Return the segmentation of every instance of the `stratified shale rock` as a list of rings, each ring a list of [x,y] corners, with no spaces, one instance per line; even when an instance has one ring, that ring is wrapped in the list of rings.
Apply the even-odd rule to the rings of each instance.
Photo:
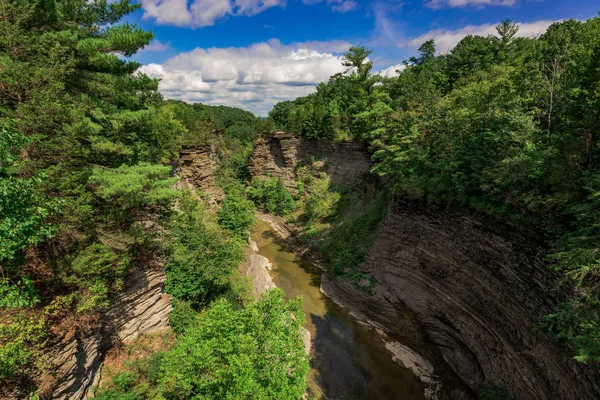
[[[224,196],[222,189],[217,186],[215,181],[216,153],[210,146],[184,146],[180,153],[179,165],[177,166],[176,175],[181,179],[181,183],[185,184],[188,188],[198,193],[205,201],[209,206],[213,206],[223,200]]]
[[[307,162],[313,159],[325,161],[323,169],[331,178],[333,183],[342,184],[356,189],[364,187],[365,183],[373,181],[374,177],[370,174],[371,164],[370,158],[364,146],[356,142],[346,142],[336,143],[331,139],[313,140],[304,137],[299,138],[289,134],[278,132],[277,134],[271,135],[258,139],[250,159],[249,170],[252,176],[269,176],[280,178],[287,188],[296,188],[295,169],[299,162]]]
[[[366,262],[359,267],[363,273],[377,280],[372,296],[347,279],[323,275],[321,290],[329,297],[359,318],[394,338],[401,338],[410,348],[390,342],[396,360],[404,365],[410,365],[418,376],[433,375],[429,364],[407,356],[414,350],[434,363],[435,372],[441,376],[457,375],[473,393],[479,393],[485,383],[503,386],[520,399],[600,399],[600,373],[595,365],[585,366],[573,361],[569,353],[560,353],[552,346],[550,338],[538,329],[540,318],[553,310],[561,296],[555,290],[555,281],[545,262],[546,249],[528,233],[510,227],[486,215],[466,209],[439,208],[399,198],[390,205]],[[326,159],[325,168],[332,181],[364,192],[373,178],[369,173],[371,166],[370,158],[363,145],[352,143],[335,143],[330,140],[311,140],[280,133],[260,139],[256,144],[250,166],[251,175],[280,177],[286,186],[294,188],[296,180],[294,169],[298,162],[316,158]],[[313,252],[304,245],[298,228],[280,224],[277,230],[296,251],[309,255]],[[428,343],[433,343],[437,349],[434,353],[414,339],[416,330],[422,331]],[[465,394],[453,391],[449,398],[464,398]],[[439,356],[444,362],[435,361]],[[443,368],[451,368],[450,374]]]
[[[343,279],[324,279],[323,289],[329,295],[347,304],[349,308],[381,329],[393,334],[403,335],[400,322],[407,306],[414,313],[431,341],[438,346],[444,359],[471,389],[477,393],[485,382],[504,386],[521,399],[600,399],[600,375],[595,367],[581,365],[571,360],[569,354],[560,354],[552,347],[550,339],[537,328],[540,318],[552,310],[557,301],[553,277],[544,262],[545,249],[519,231],[508,227],[482,214],[465,210],[436,208],[398,198],[390,207],[366,262],[361,267],[362,271],[376,277],[375,296],[358,295],[354,285]]]
[[[85,399],[92,388],[99,380],[101,368],[106,352],[119,343],[136,339],[140,334],[161,330],[168,326],[168,315],[172,309],[170,298],[163,291],[164,275],[162,271],[148,270],[138,270],[127,280],[133,284],[114,298],[100,326],[88,334],[67,332],[60,342],[49,349],[49,358],[55,367],[43,381],[54,381],[50,388],[44,390],[43,398],[60,399]]]

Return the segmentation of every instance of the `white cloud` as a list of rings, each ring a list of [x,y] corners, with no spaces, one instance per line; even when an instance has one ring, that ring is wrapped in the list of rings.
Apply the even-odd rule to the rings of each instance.
[[[228,16],[252,16],[276,6],[285,7],[287,0],[192,0],[189,5],[187,0],[141,0],[142,7],[144,11],[143,19],[154,19],[157,24],[162,25],[171,25],[195,28],[214,25],[215,22]]]
[[[467,35],[475,35],[484,36],[497,34],[495,27],[497,24],[485,24],[481,25],[471,25],[455,30],[449,30],[439,29],[430,31],[418,37],[406,40],[399,43],[399,47],[411,46],[418,47],[427,40],[434,39],[436,46],[436,50],[441,53],[446,53],[456,46],[457,43]],[[529,23],[518,23],[519,29],[516,36],[521,37],[534,37],[544,33],[551,24],[558,21],[541,20]]]
[[[509,7],[515,5],[517,2],[517,0],[429,0],[425,5],[430,8],[436,9],[448,7],[448,8],[461,7],[474,6],[480,8],[487,6],[505,6]]]
[[[384,77],[393,77],[398,76],[398,70],[401,71],[405,69],[407,65],[401,64],[396,64],[398,65],[393,65],[385,69],[381,70],[375,73],[377,74]]]
[[[167,50],[171,49],[171,47],[170,43],[163,43],[157,40],[153,40],[153,41],[143,48],[142,50],[138,51],[138,54],[142,52],[158,52]]]
[[[276,38],[266,42],[253,44],[247,47],[215,48],[198,48],[178,55],[160,64],[151,64],[141,67],[140,71],[152,77],[161,79],[159,90],[167,98],[216,105],[220,104],[248,109],[258,115],[265,116],[276,102],[292,99],[314,92],[316,84],[327,80],[331,75],[344,71],[338,50],[350,44],[339,41],[329,42],[312,42],[283,45]]]

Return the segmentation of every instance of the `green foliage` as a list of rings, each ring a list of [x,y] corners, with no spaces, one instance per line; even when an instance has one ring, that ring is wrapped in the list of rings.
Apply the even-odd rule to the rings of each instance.
[[[371,246],[378,227],[385,214],[390,195],[384,190],[378,194],[376,198],[362,201],[357,200],[351,192],[346,192],[340,200],[339,211],[334,222],[326,232],[324,241],[321,247],[323,251],[329,258],[331,271],[335,274],[350,276],[357,283],[363,279],[362,274],[356,272],[356,267],[363,262]]]
[[[58,202],[50,200],[41,194],[39,188],[43,176],[28,178],[22,178],[13,173],[18,161],[17,149],[29,142],[27,138],[13,130],[14,123],[10,122],[5,124],[0,120],[1,129],[0,134],[0,261],[13,258],[17,252],[28,246],[34,245],[53,235],[56,227],[49,222],[50,213],[57,210]]]
[[[294,199],[289,191],[283,184],[281,180],[269,177],[265,178],[254,177],[250,185],[246,190],[246,194],[254,203],[258,207],[269,213],[283,216],[287,215],[293,211],[295,207]]]
[[[32,368],[31,361],[33,357],[40,349],[44,345],[47,334],[44,318],[39,318],[29,315],[24,312],[12,315],[10,319],[0,322],[0,384],[3,384],[23,373],[25,368]]]
[[[241,240],[245,242],[249,238],[250,230],[255,223],[255,219],[253,213],[254,207],[253,203],[244,196],[243,191],[243,186],[240,184],[231,184],[226,193],[226,195],[219,213],[219,224],[223,227],[231,232]]]
[[[142,163],[132,166],[123,165],[115,169],[94,168],[88,182],[96,195],[104,201],[110,203],[112,207],[124,210],[138,209],[150,206],[159,206],[168,207],[177,195],[177,191],[169,188],[176,182],[178,178],[169,178],[170,167]]]
[[[446,55],[436,55],[435,42],[430,40],[422,44],[417,55],[404,62],[405,67],[394,79],[370,75],[369,50],[354,46],[345,56],[346,74],[336,74],[326,83],[320,84],[314,94],[275,105],[271,115],[279,127],[301,136],[342,138],[348,136],[366,141],[374,154],[374,172],[394,179],[396,187],[412,197],[419,197],[429,202],[453,203],[476,208],[513,224],[538,227],[542,236],[555,237],[554,269],[560,273],[570,298],[545,320],[544,325],[561,344],[574,347],[577,359],[584,362],[599,359],[600,305],[598,259],[598,177],[600,173],[600,17],[583,21],[569,20],[552,24],[544,34],[534,39],[518,37],[518,25],[506,20],[497,25],[495,35],[465,37]],[[315,208],[308,198],[306,209]],[[311,233],[319,237],[318,226]]]
[[[33,285],[33,281],[26,276],[25,276],[13,284],[7,279],[0,279],[0,307],[10,308],[27,307],[31,307],[40,301],[37,291]]]
[[[170,229],[169,257],[165,266],[166,277],[165,290],[176,298],[188,302],[194,309],[198,310],[219,296],[227,292],[230,287],[230,281],[243,257],[240,241],[217,226],[211,226],[203,209],[190,194],[182,198],[180,205],[181,210],[172,223]]]
[[[173,301],[173,311],[169,315],[169,325],[177,335],[183,334],[188,327],[192,324],[195,319],[196,311],[192,308],[188,302],[180,300],[176,298]]]
[[[237,311],[226,300],[219,300],[197,319],[171,351],[165,355],[161,368],[162,375],[159,379],[159,393],[167,398],[210,399],[299,399],[306,389],[305,376],[309,369],[302,339],[301,328],[304,317],[299,298],[286,303],[282,291],[272,290],[263,295],[260,299]]]
[[[306,377],[309,367],[302,338],[302,325],[304,317],[300,298],[287,302],[282,292],[277,289],[267,292],[241,309],[237,309],[224,299],[218,300],[195,318],[178,338],[172,349],[162,353],[157,353],[147,361],[133,363],[131,367],[114,375],[111,381],[100,389],[96,398],[105,400],[116,399],[170,398],[203,399],[300,399],[306,389]]]
[[[336,211],[337,204],[340,199],[340,194],[336,192],[330,191],[330,178],[327,175],[323,178],[313,180],[310,186],[308,198],[305,203],[305,213],[310,224],[320,220],[324,220],[332,216]]]

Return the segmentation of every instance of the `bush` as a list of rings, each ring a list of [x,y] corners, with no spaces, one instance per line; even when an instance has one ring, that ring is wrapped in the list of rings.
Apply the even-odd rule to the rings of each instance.
[[[169,325],[177,335],[184,333],[188,326],[190,326],[194,320],[196,315],[196,311],[192,308],[188,302],[177,299],[173,299],[173,311],[169,315]]]
[[[246,190],[247,195],[254,203],[258,207],[269,213],[284,216],[289,214],[295,209],[295,205],[293,197],[289,191],[284,186],[281,179],[270,178],[264,178],[254,177],[250,185]]]
[[[177,339],[173,347],[169,350],[124,363],[125,368],[105,381],[96,398],[106,400],[126,399],[131,400],[152,398],[161,399],[265,399],[296,400],[301,398],[306,389],[306,376],[309,370],[308,357],[304,350],[302,327],[304,316],[300,297],[287,302],[281,290],[275,289],[267,292],[257,300],[253,300],[243,308],[237,308],[225,299],[219,299],[197,317]]]
[[[239,310],[235,310],[230,303],[223,299],[219,300],[191,325],[172,350],[165,355],[161,368],[163,373],[159,381],[159,393],[166,398],[241,399],[264,399],[295,400],[301,398],[306,388],[306,375],[308,371],[308,357],[304,351],[301,329],[304,317],[300,298],[286,303],[283,293],[276,289],[266,293],[258,300]]]
[[[338,193],[330,191],[330,179],[327,175],[325,178],[314,180],[310,187],[310,193],[308,198],[305,203],[305,211],[310,223],[326,219],[330,217],[335,213],[338,202],[342,196]]]
[[[191,307],[197,310],[228,291],[231,279],[243,257],[243,253],[240,242],[229,233],[216,226],[210,226],[199,203],[189,195],[183,198],[180,204],[181,212],[174,220],[171,226],[168,250],[169,254],[165,267],[166,279],[165,290],[176,298],[190,303]]]
[[[255,223],[255,219],[253,213],[254,207],[253,203],[245,198],[243,194],[243,190],[240,183],[235,183],[228,188],[225,199],[219,212],[219,224],[242,240],[246,242],[250,234],[250,230]]]

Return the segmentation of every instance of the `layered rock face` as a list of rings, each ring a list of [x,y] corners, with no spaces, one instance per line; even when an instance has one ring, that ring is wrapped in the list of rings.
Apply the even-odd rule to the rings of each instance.
[[[366,182],[371,182],[374,178],[370,175],[371,163],[370,158],[363,145],[355,142],[346,142],[336,143],[331,139],[313,140],[304,137],[299,138],[292,135],[279,132],[277,134],[258,139],[250,159],[249,168],[251,175],[263,177],[268,176],[280,178],[285,186],[289,188],[296,188],[296,177],[294,171],[299,162],[306,162],[312,159],[319,160],[325,160],[323,171],[329,175],[333,183],[342,184],[356,189],[363,188]]]
[[[171,302],[168,296],[164,294],[164,275],[162,271],[148,270],[140,270],[133,273],[129,280],[133,284],[113,299],[111,306],[99,327],[87,335],[77,334],[68,331],[61,341],[49,349],[49,358],[55,367],[42,380],[46,382],[55,382],[43,388],[44,398],[59,399],[84,399],[88,397],[88,391],[99,382],[102,364],[107,351],[117,344],[135,339],[141,334],[163,329],[168,326],[168,315],[172,309]]]
[[[217,186],[215,181],[216,153],[210,146],[189,146],[183,148],[180,153],[179,164],[176,170],[176,175],[181,179],[181,183],[185,185],[192,190],[199,193],[207,203],[212,206],[222,201],[224,197],[222,189]]]
[[[405,334],[399,321],[403,320],[407,307],[414,313],[431,341],[438,346],[444,359],[464,382],[477,393],[485,381],[508,387],[519,399],[600,399],[599,373],[592,367],[585,367],[571,360],[569,354],[558,354],[551,344],[549,337],[539,331],[536,325],[542,317],[552,310],[557,300],[552,290],[554,281],[544,262],[545,250],[530,238],[481,214],[462,210],[442,209],[397,199],[390,207],[366,262],[360,269],[378,279],[374,296],[359,295],[354,285],[343,279],[325,280],[323,288],[328,295],[345,301],[353,310],[386,331],[399,336]]]
[[[583,366],[571,360],[570,354],[560,354],[552,347],[550,338],[537,328],[540,318],[550,312],[558,302],[554,279],[544,262],[546,250],[530,237],[485,215],[467,210],[437,208],[397,198],[390,206],[366,262],[359,269],[376,279],[375,294],[371,296],[346,279],[323,276],[322,290],[331,298],[365,321],[410,345],[432,361],[441,356],[446,363],[436,363],[436,369],[445,364],[476,394],[485,382],[503,386],[515,394],[518,399],[600,399],[600,373],[592,366]],[[327,159],[326,171],[335,182],[363,191],[368,182],[374,179],[369,174],[371,162],[363,146],[352,143],[337,144],[327,140],[314,141],[281,133],[258,140],[249,169],[254,176],[279,176],[287,187],[295,187],[294,168],[298,161],[318,157]],[[423,331],[427,341],[436,345],[438,351],[432,353],[412,338],[419,336],[415,331]]]

